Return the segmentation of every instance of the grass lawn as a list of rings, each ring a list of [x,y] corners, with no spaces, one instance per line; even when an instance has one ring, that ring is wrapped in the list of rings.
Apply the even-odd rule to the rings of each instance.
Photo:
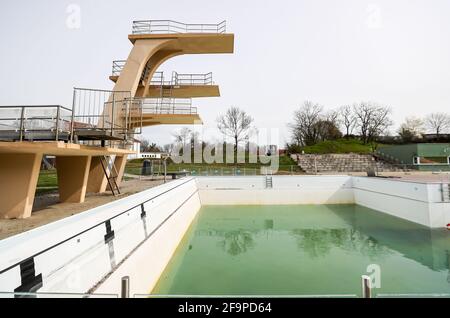
[[[38,180],[37,191],[36,189],[36,194],[41,194],[45,193],[52,192],[58,189],[57,177],[56,170],[41,170]]]
[[[302,148],[306,154],[316,154],[339,153],[352,153],[365,154],[372,153],[373,151],[374,144],[365,144],[361,141],[356,139],[338,139],[340,140],[328,141],[324,141],[316,144],[312,146],[307,146]]]

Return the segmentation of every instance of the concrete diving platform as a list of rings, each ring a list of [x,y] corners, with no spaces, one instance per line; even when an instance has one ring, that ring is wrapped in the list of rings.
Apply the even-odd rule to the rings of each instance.
[[[107,181],[101,159],[107,157],[111,159],[110,163],[116,167],[118,174],[117,180],[119,184],[125,169],[127,155],[135,152],[129,150],[114,148],[87,146],[60,141],[44,142],[23,142],[0,142],[0,203],[0,218],[28,218],[31,214],[43,155],[51,155],[56,157],[56,164],[60,202],[83,203],[87,192],[100,193],[106,191]]]

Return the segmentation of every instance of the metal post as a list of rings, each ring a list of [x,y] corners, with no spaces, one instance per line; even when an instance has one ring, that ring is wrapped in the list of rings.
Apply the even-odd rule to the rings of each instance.
[[[56,127],[56,141],[58,141],[59,137],[59,127],[60,111],[60,106],[57,106],[57,112]]]
[[[20,128],[20,139],[18,140],[22,141],[23,140],[24,128],[24,119],[25,107],[22,107],[21,111]]]
[[[128,140],[128,123],[129,107],[129,100],[127,99],[124,100],[125,106],[125,140]]]
[[[166,183],[167,169],[167,159],[164,159],[164,183]]]
[[[318,157],[314,156],[314,162],[315,168],[315,172],[316,176],[318,171],[317,170],[317,158]]]
[[[365,298],[372,298],[371,282],[371,278],[370,277],[366,275],[362,275],[362,297]]]
[[[130,280],[129,276],[124,276],[126,277],[122,277],[121,282],[121,298],[129,298],[130,294]]]
[[[76,90],[74,87],[73,98],[72,110],[71,123],[71,129],[70,138],[70,142],[73,143],[74,133],[74,118],[75,112],[76,94]]]
[[[115,95],[113,91],[112,94],[112,112],[111,119],[112,117],[111,132],[111,136],[113,136],[114,122],[115,118],[114,114],[115,108]]]

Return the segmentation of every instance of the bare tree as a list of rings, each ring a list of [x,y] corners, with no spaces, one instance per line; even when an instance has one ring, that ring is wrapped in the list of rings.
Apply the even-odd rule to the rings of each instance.
[[[338,124],[334,122],[331,120],[323,119],[325,120],[319,120],[316,125],[317,129],[317,133],[318,141],[335,140],[341,138],[342,138],[342,134],[340,130],[339,129]]]
[[[218,117],[217,120],[217,125],[220,132],[224,135],[233,138],[234,142],[234,147],[236,153],[237,151],[239,142],[240,142],[248,138],[252,123],[253,123],[253,118],[244,111],[236,107],[230,107],[225,114]]]
[[[381,106],[377,106],[374,115],[370,124],[369,129],[368,141],[372,141],[374,138],[379,136],[383,134],[387,134],[390,126],[394,123],[393,122],[390,117],[392,111],[390,107]]]
[[[357,128],[359,126],[362,141],[365,143],[372,141],[376,137],[387,132],[388,128],[392,125],[392,121],[390,118],[391,110],[389,107],[383,106],[373,103],[362,102],[353,106],[354,113],[356,117]]]
[[[415,117],[411,116],[406,118],[405,121],[400,127],[398,131],[399,136],[405,141],[407,142],[411,141],[415,138],[420,138],[424,133],[424,121],[420,118]]]
[[[140,141],[140,148],[142,152],[159,152],[160,150],[160,149],[156,143],[151,143],[149,139],[143,138]]]
[[[341,118],[341,122],[344,127],[345,127],[345,136],[347,137],[352,134],[354,127],[355,129],[356,121],[356,117],[351,106],[350,105],[346,105],[339,108],[339,114]]]
[[[437,112],[438,113],[433,113],[428,115],[425,120],[426,126],[431,130],[436,133],[437,137],[443,132],[449,129],[450,129],[450,115],[449,115],[445,113]]]
[[[174,149],[174,144],[172,143],[168,144],[165,144],[163,147],[163,151],[167,154],[172,155],[173,147]]]
[[[289,124],[292,132],[293,138],[300,145],[313,145],[318,141],[320,128],[318,124],[323,118],[323,106],[314,103],[310,101],[305,101],[298,111],[294,111],[294,121]]]
[[[341,122],[340,110],[338,109],[334,109],[327,111],[327,113],[325,115],[324,120],[328,122],[333,124],[334,126],[339,127]]]
[[[181,144],[183,147],[183,148],[190,142],[192,133],[191,129],[187,128],[188,127],[184,127],[178,131],[174,132],[173,134],[174,140],[175,138],[175,143]]]

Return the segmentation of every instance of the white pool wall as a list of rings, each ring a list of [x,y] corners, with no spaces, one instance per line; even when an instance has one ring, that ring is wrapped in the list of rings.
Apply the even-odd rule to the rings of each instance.
[[[408,182],[399,180],[361,177],[353,177],[353,188],[355,203],[378,211],[432,228],[440,228],[445,227],[450,221],[450,202],[446,202],[442,200],[442,192],[441,185],[437,183],[428,183]]]
[[[51,249],[40,255],[34,257],[36,275],[42,274],[43,286],[39,289],[39,293],[64,291],[64,293],[86,293],[112,270],[110,247],[105,241],[106,227],[102,223],[114,216],[133,207],[139,205],[111,221],[111,227],[115,235],[112,246],[115,263],[118,264],[132,252],[134,248],[152,232],[172,213],[182,206],[188,198],[198,196],[195,178],[185,178],[154,188],[139,193],[35,229],[0,241],[0,271],[31,256],[92,227],[97,224],[101,225],[71,239],[59,246]],[[11,292],[21,285],[21,274],[19,265],[0,275],[0,292]],[[180,242],[184,232],[188,228],[190,223],[183,223],[184,229],[180,227],[171,227],[168,223],[161,228],[165,231],[171,231],[174,237],[170,243],[174,245],[177,237]],[[188,205],[178,212],[195,214],[201,206],[197,205]],[[153,197],[157,197],[144,204],[147,215],[144,222],[141,218],[141,208],[139,204]],[[157,239],[158,244],[164,246],[167,242]],[[109,289],[109,293],[116,293],[119,289]],[[187,215],[185,220],[190,221]],[[169,245],[165,246],[170,251]]]
[[[331,204],[354,203],[429,227],[441,228],[450,222],[450,202],[443,202],[440,184],[428,184],[376,178],[341,176],[272,176],[273,188],[266,188],[265,176],[251,177],[210,177],[184,178],[119,200],[0,241],[0,271],[24,260],[60,242],[64,243],[34,257],[36,275],[42,275],[43,284],[38,293],[54,292],[75,293],[120,294],[120,281],[123,276],[130,276],[130,294],[148,294],[155,285],[202,205],[269,205],[292,204]],[[0,292],[13,292],[21,283],[21,270],[17,265],[0,275]],[[106,227],[105,221],[113,217],[110,228],[114,231],[114,238],[111,244],[105,242]],[[140,216],[142,202],[147,215],[143,220]]]
[[[352,204],[354,201],[352,186],[352,178],[349,176],[303,176],[299,177],[289,176],[272,176],[273,189],[266,189],[265,178],[260,176],[254,177],[197,177],[197,184],[202,205],[284,205],[307,204]]]
[[[188,229],[201,207],[198,191],[192,185],[184,195],[190,195],[188,199],[165,224],[158,229],[151,238],[146,241],[127,259],[121,265],[105,282],[96,289],[95,292],[101,294],[113,292],[115,294],[120,294],[121,282],[122,277],[129,276],[130,280],[130,295],[141,295],[150,294],[176,250]],[[191,193],[194,193],[191,197]]]

